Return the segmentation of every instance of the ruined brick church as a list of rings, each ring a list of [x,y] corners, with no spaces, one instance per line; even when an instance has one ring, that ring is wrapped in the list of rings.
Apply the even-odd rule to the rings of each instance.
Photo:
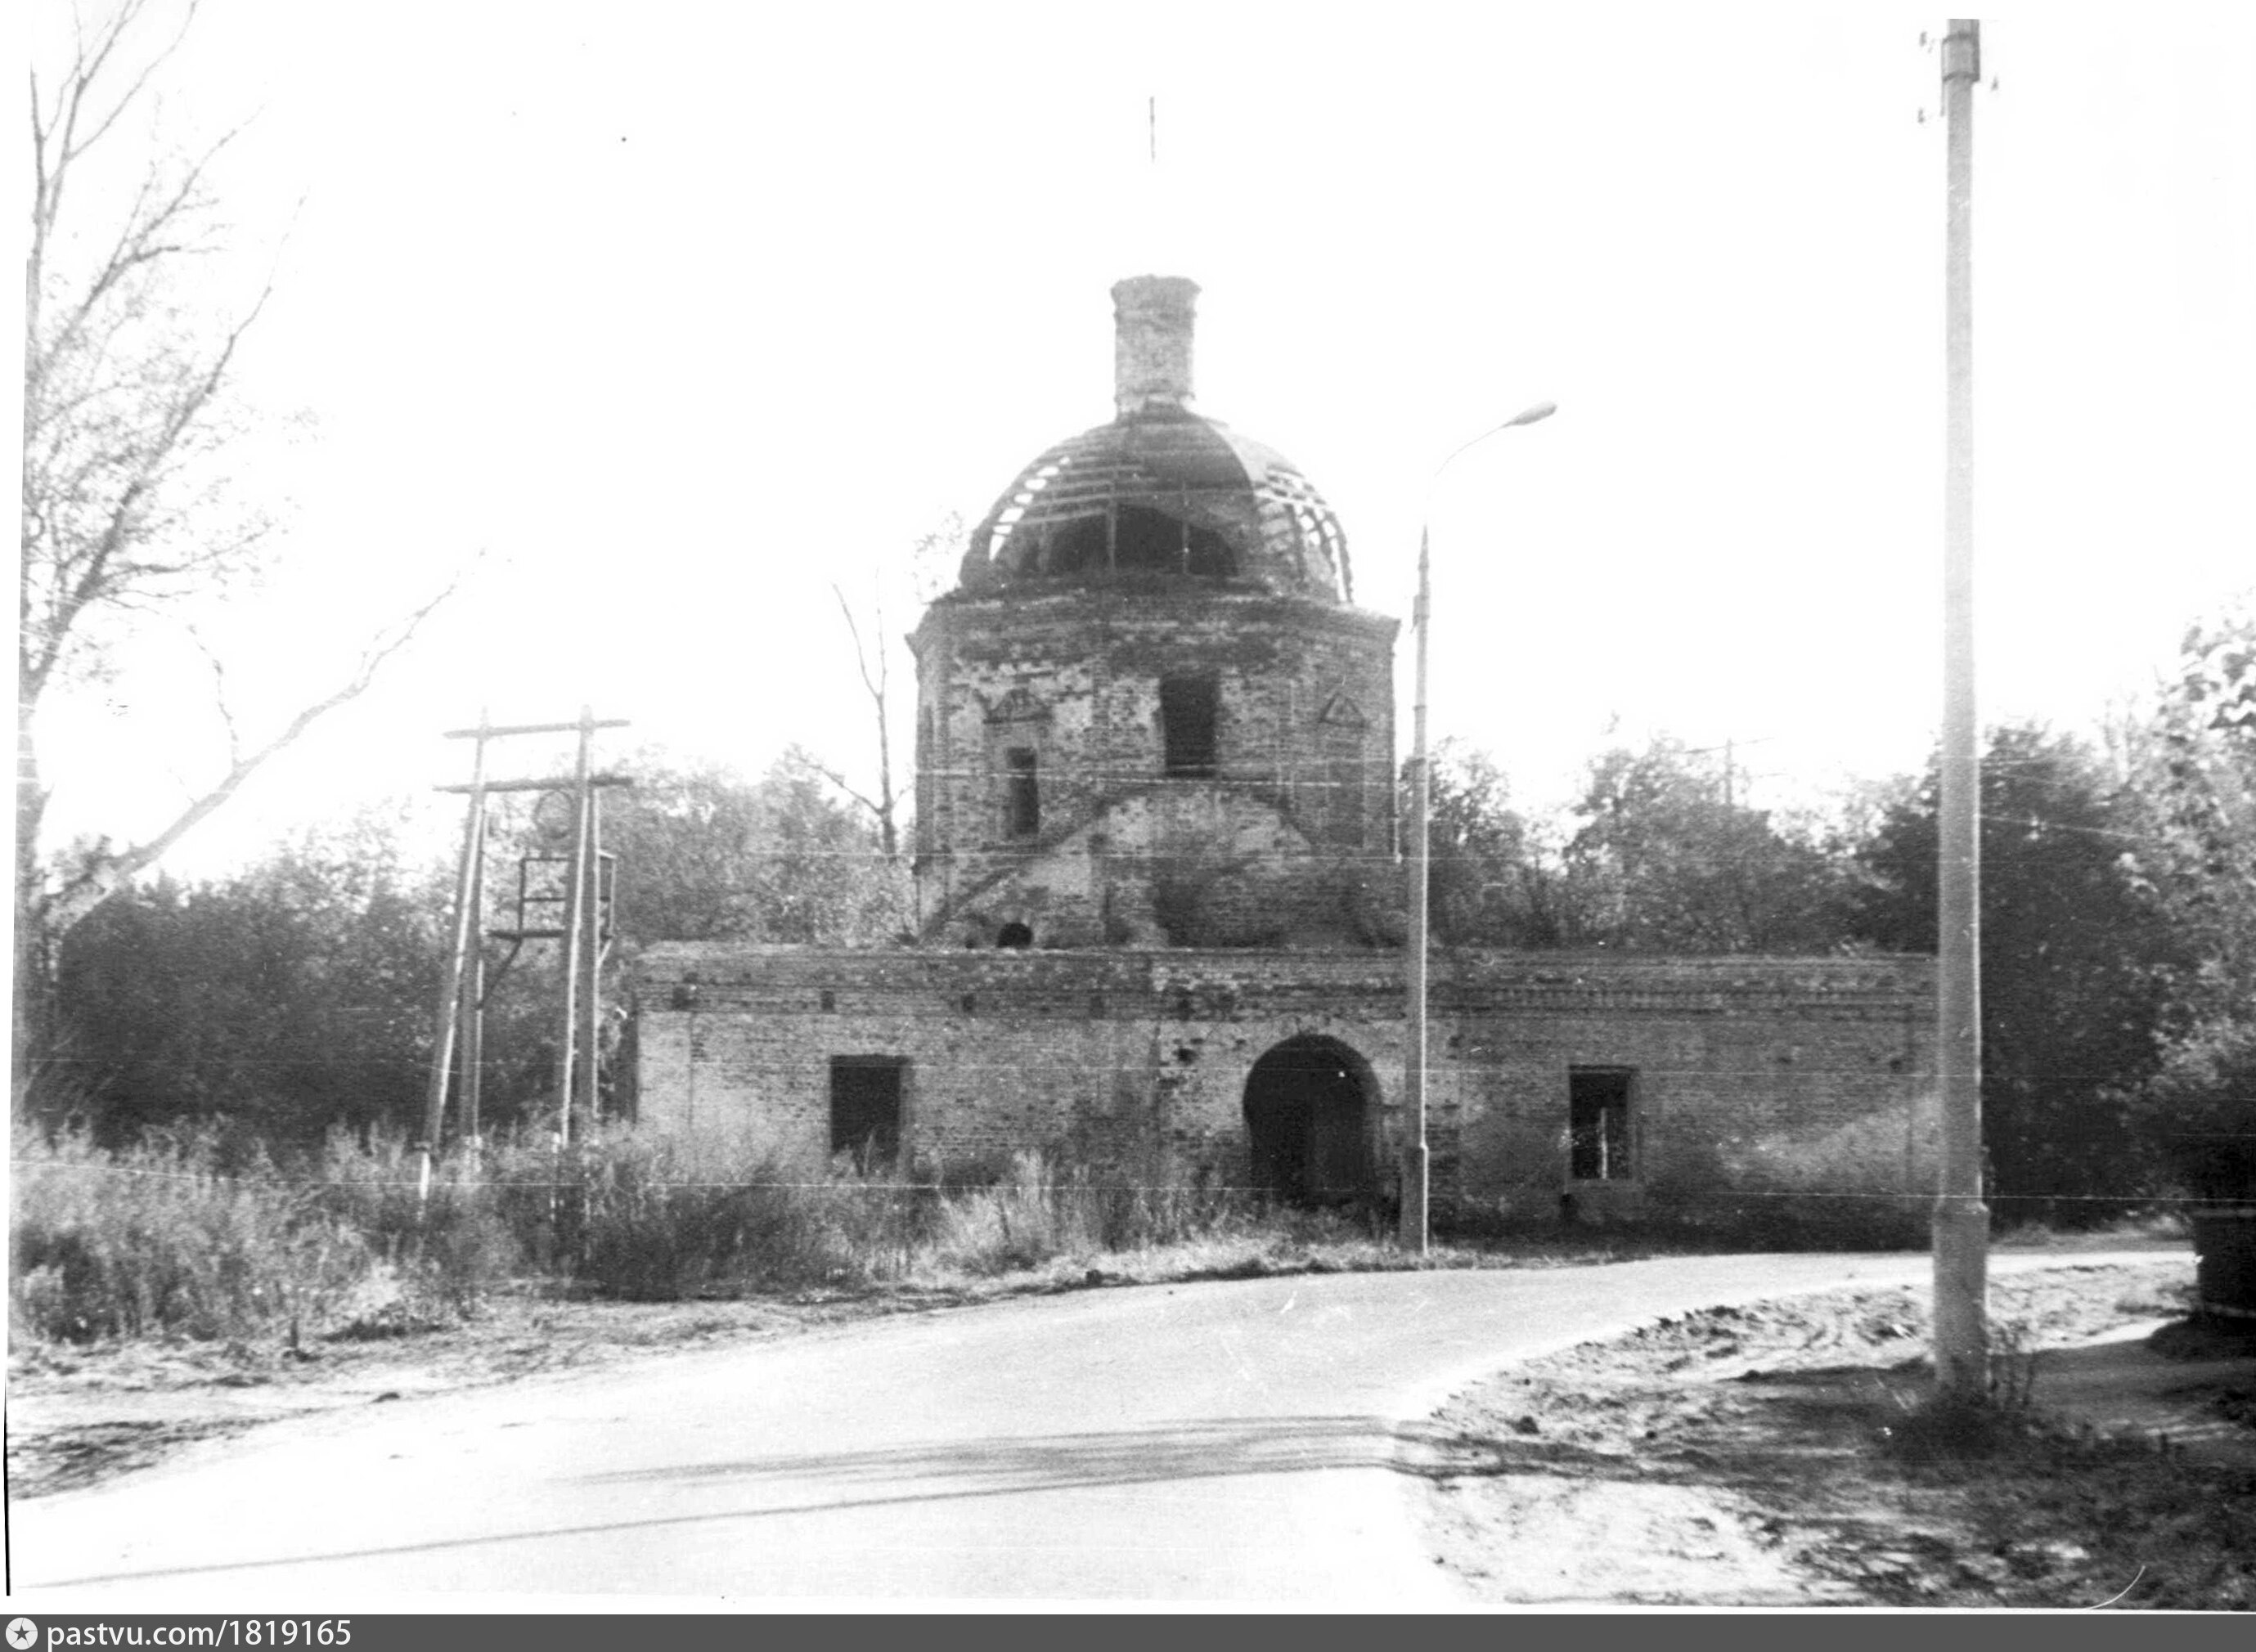
[[[1397,621],[1356,606],[1345,535],[1317,490],[1282,455],[1193,408],[1193,282],[1145,276],[1116,285],[1116,417],[1036,456],[971,534],[955,587],[934,601],[911,639],[918,671],[914,863],[920,944],[885,949],[670,943],[645,954],[636,985],[641,1126],[741,1141],[814,1167],[848,1149],[904,1165],[985,1163],[1032,1146],[1168,1178],[1315,1201],[1389,1199],[1407,1131],[1400,1100],[1406,1017],[1392,677]],[[1429,1126],[1436,1215],[1632,1215],[1731,1194],[1922,1199],[1933,1187],[1933,966],[1915,957],[1704,958],[1438,951],[1432,960]]]

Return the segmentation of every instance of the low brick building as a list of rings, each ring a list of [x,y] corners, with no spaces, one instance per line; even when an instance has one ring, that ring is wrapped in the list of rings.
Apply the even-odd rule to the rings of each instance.
[[[707,944],[652,948],[638,980],[639,1117],[647,1127],[739,1139],[809,1163],[839,1152],[959,1165],[1039,1145],[1134,1173],[1320,1200],[1389,1196],[1406,1127],[1399,1101],[1406,1024],[1392,684],[1395,621],[1354,607],[1345,537],[1319,495],[1281,456],[1191,410],[1192,283],[1149,276],[1116,286],[1116,418],[1038,455],[971,536],[956,588],[934,601],[912,639],[919,666],[915,840],[920,946],[864,951]],[[1734,1194],[1920,1199],[1932,1186],[1932,966],[1923,959],[1679,959],[1444,953],[1433,964],[1429,1114],[1436,1208],[1505,1215],[1625,1214]]]

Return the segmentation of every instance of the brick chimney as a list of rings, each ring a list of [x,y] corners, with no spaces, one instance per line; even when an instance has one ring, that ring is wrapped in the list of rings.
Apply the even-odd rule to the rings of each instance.
[[[1155,407],[1188,407],[1192,399],[1194,313],[1199,286],[1188,278],[1146,275],[1122,280],[1110,289],[1116,309],[1116,404],[1118,417],[1128,418]]]

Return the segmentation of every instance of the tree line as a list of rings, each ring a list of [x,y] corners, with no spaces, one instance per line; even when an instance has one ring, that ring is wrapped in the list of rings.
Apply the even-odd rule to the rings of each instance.
[[[50,1121],[82,1123],[106,1144],[122,1145],[158,1127],[223,1120],[246,1140],[278,1147],[312,1147],[332,1128],[414,1130],[423,1105],[455,875],[445,855],[409,852],[404,808],[299,833],[235,875],[191,882],[164,875],[116,895],[59,939],[46,1020],[50,1031],[32,1083],[36,1110]],[[603,1083],[613,1110],[631,1106],[624,986],[640,948],[662,939],[867,945],[898,939],[911,918],[906,865],[885,852],[878,820],[840,798],[807,753],[792,749],[755,781],[719,766],[639,754],[624,765],[636,784],[604,802],[603,845],[619,868],[607,973]],[[553,1097],[560,995],[555,946],[535,942],[517,952],[489,942],[484,1117],[502,1128],[541,1119]],[[524,805],[497,811],[488,861],[488,927],[513,928],[520,869],[535,893],[568,845],[553,817]],[[553,922],[554,911],[534,909],[529,924]]]
[[[1991,1184],[2005,1213],[2097,1220],[2171,1190],[2240,1197],[2256,1170],[2256,622],[2245,616],[2196,630],[2181,674],[2151,714],[2104,742],[2026,724],[1989,731],[1981,787],[1983,1093]],[[421,1105],[451,873],[403,853],[396,819],[366,819],[298,837],[236,875],[191,885],[165,877],[114,897],[63,938],[57,959],[46,1101],[121,1141],[157,1124],[226,1114],[269,1141],[312,1141],[332,1125],[412,1127]],[[1530,819],[1512,807],[1506,778],[1483,752],[1446,742],[1436,756],[1429,919],[1437,946],[1677,954],[1932,953],[1936,943],[1936,771],[1895,779],[1828,819],[1755,808],[1704,756],[1666,737],[1600,753],[1571,807]],[[620,855],[617,972],[645,946],[666,940],[886,945],[909,939],[913,921],[906,862],[886,850],[881,818],[838,790],[822,763],[795,749],[756,779],[649,749],[628,762],[637,784],[606,804],[605,847]],[[490,1005],[489,1118],[532,1120],[546,1104],[553,1061],[552,948],[538,948],[497,983]],[[495,870],[561,848],[530,810],[501,833]],[[630,1105],[626,1052],[615,1048],[605,1075],[616,1106]]]
[[[2214,1199],[2256,1197],[2256,611],[2244,608],[2192,629],[2178,673],[2146,717],[2122,721],[2102,742],[2028,723],[1987,731],[1980,780],[1982,1099],[1989,1185],[2003,1213],[2062,1221],[2104,1219],[2165,1189]],[[1442,945],[1589,948],[1663,953],[1935,953],[1938,936],[1938,767],[1871,789],[1860,806],[1830,819],[1785,818],[1750,806],[1679,741],[1604,753],[1564,820],[1531,823],[1510,808],[1504,778],[1481,753],[1444,746],[1436,765],[1430,922]]]

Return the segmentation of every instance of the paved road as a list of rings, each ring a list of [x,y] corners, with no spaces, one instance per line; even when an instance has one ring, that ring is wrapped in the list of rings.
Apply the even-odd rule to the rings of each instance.
[[[283,1424],[110,1486],[14,1507],[10,1530],[17,1609],[453,1609],[532,1596],[614,1592],[710,1603],[877,1598],[1229,1600],[1408,1606],[1447,1604],[1446,1584],[1418,1546],[1397,1455],[1442,1398],[1499,1365],[1688,1308],[1832,1284],[1924,1281],[1924,1257],[1673,1258],[1599,1268],[1314,1277],[1100,1290],[863,1325],[796,1339]],[[2000,1257],[1998,1269],[2100,1257]]]

